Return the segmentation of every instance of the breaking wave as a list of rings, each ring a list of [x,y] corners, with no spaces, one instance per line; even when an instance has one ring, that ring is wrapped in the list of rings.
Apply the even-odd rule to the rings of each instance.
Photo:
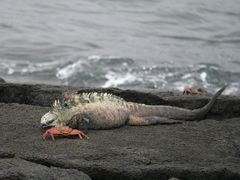
[[[67,60],[60,60],[48,62],[34,63],[26,61],[17,61],[9,63],[2,60],[0,63],[0,76],[7,76],[13,82],[45,83],[59,85],[66,85],[82,87],[116,87],[126,89],[150,89],[173,90],[178,90],[182,91],[186,88],[204,88],[210,92],[214,92],[219,88],[225,84],[228,84],[228,88],[224,92],[225,94],[240,95],[240,84],[239,80],[240,76],[240,72],[234,72],[228,71],[219,65],[211,63],[201,63],[193,65],[177,67],[170,64],[164,64],[161,66],[144,66],[137,63],[132,59],[126,57],[108,56],[91,56],[86,59]],[[237,67],[239,64],[235,63]]]
[[[191,87],[196,88],[205,88],[209,91],[215,91],[220,87],[227,83],[228,83],[229,87],[224,94],[233,94],[239,93],[240,85],[238,81],[240,73],[224,71],[222,67],[218,65],[209,63],[203,63],[195,65],[191,65],[186,67],[175,67],[167,66],[163,67],[155,66],[148,67],[139,65],[133,60],[129,58],[108,56],[91,56],[86,60],[77,60],[57,69],[56,76],[63,84],[67,85],[87,87],[113,87],[137,89],[176,89],[181,91],[185,88]]]

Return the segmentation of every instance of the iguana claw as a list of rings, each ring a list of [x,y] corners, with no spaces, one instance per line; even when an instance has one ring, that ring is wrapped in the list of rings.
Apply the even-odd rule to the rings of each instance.
[[[62,126],[64,127],[54,128],[48,129],[43,135],[43,139],[44,141],[46,137],[49,132],[51,136],[53,141],[55,141],[54,134],[56,134],[65,136],[74,135],[78,135],[80,139],[82,139],[82,135],[85,139],[89,139],[89,137],[87,136],[81,131],[74,129],[71,128],[67,126]]]

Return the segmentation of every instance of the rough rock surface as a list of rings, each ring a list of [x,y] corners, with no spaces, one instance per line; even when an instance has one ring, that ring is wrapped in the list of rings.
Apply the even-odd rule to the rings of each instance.
[[[186,122],[182,124],[170,125],[161,125],[140,127],[128,126],[110,130],[91,130],[88,132],[89,140],[79,140],[78,136],[70,137],[55,136],[56,142],[53,142],[49,135],[46,141],[42,140],[42,132],[39,126],[40,119],[43,114],[48,111],[48,105],[56,98],[60,97],[62,91],[69,90],[75,90],[80,88],[63,87],[40,85],[29,85],[9,84],[0,84],[0,120],[1,124],[0,129],[0,179],[44,179],[47,177],[50,179],[66,178],[73,179],[77,177],[88,179],[88,176],[81,172],[88,174],[93,179],[161,179],[165,180],[174,177],[184,180],[201,179],[213,180],[222,179],[240,179],[240,120],[238,112],[240,103],[238,97],[221,97],[208,118],[202,121]],[[116,89],[98,89],[96,90],[113,92],[123,97],[127,100],[138,102],[144,102],[148,104],[164,104],[179,103],[183,100],[182,106],[191,107],[199,106],[209,99],[210,95],[204,96],[183,96],[178,93],[165,92],[151,94],[143,92],[139,93],[135,91],[127,91]],[[85,91],[90,91],[93,89],[81,89]],[[224,115],[225,118],[218,118]],[[225,107],[226,104],[231,107]],[[236,103],[238,107],[234,107]]]
[[[61,99],[62,92],[69,91],[90,92],[94,91],[111,93],[121,97],[128,101],[156,105],[169,105],[187,108],[192,109],[201,107],[205,105],[209,100],[212,96],[212,94],[208,94],[201,96],[185,95],[183,96],[181,92],[143,92],[132,90],[123,90],[115,88],[82,88],[62,86],[38,85],[5,83],[1,84],[0,82],[0,102],[26,104],[44,106],[49,107],[53,101],[57,99]],[[219,118],[224,117],[240,117],[240,97],[221,96],[217,101],[215,105],[210,112],[208,116],[218,116]]]
[[[54,179],[59,180],[64,180],[68,179],[75,180],[90,180],[91,178],[87,175],[75,169],[65,169],[54,167],[49,167],[31,162],[21,159],[13,158],[15,159],[11,159],[5,158],[7,159],[1,159],[0,162],[0,179],[9,179],[35,179],[50,180]]]
[[[2,78],[0,76],[0,83],[6,83],[6,81]]]

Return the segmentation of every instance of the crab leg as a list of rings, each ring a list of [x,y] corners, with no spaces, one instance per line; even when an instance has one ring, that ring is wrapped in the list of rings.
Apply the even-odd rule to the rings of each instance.
[[[54,135],[51,131],[51,136],[53,141],[55,141]]]
[[[71,135],[79,135],[79,138],[82,139],[82,136],[87,139],[88,139],[90,138],[81,131],[74,129],[75,130],[71,130],[73,131],[68,134]]]
[[[62,134],[56,129],[58,128],[50,128],[52,129],[48,129],[43,135],[43,140],[45,140],[45,139],[48,134],[49,133],[50,133],[52,140],[55,141],[54,134]]]
[[[49,132],[49,130],[47,130],[43,135],[43,139],[44,141],[46,137]]]

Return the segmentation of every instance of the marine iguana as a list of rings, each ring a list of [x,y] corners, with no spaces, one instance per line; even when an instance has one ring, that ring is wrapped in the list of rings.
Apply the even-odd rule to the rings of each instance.
[[[125,125],[143,125],[166,124],[182,123],[184,119],[186,121],[199,120],[204,118],[214,104],[217,98],[224,90],[227,86],[223,86],[211,99],[204,107],[192,110],[178,107],[163,105],[148,105],[130,102],[128,102],[117,96],[105,93],[86,93],[78,94],[78,92],[67,92],[63,93],[63,102],[55,101],[51,107],[49,112],[42,116],[41,121],[41,127],[44,128],[56,127],[51,130],[47,130],[44,136],[44,140],[48,132],[50,132],[53,139],[53,134],[61,134],[67,136],[72,130],[71,128],[85,131],[88,129],[109,129],[119,127]],[[85,136],[81,131],[77,131],[71,134],[78,134],[81,139],[81,135]],[[70,127],[68,132],[65,126]],[[61,127],[65,127],[63,132]]]

